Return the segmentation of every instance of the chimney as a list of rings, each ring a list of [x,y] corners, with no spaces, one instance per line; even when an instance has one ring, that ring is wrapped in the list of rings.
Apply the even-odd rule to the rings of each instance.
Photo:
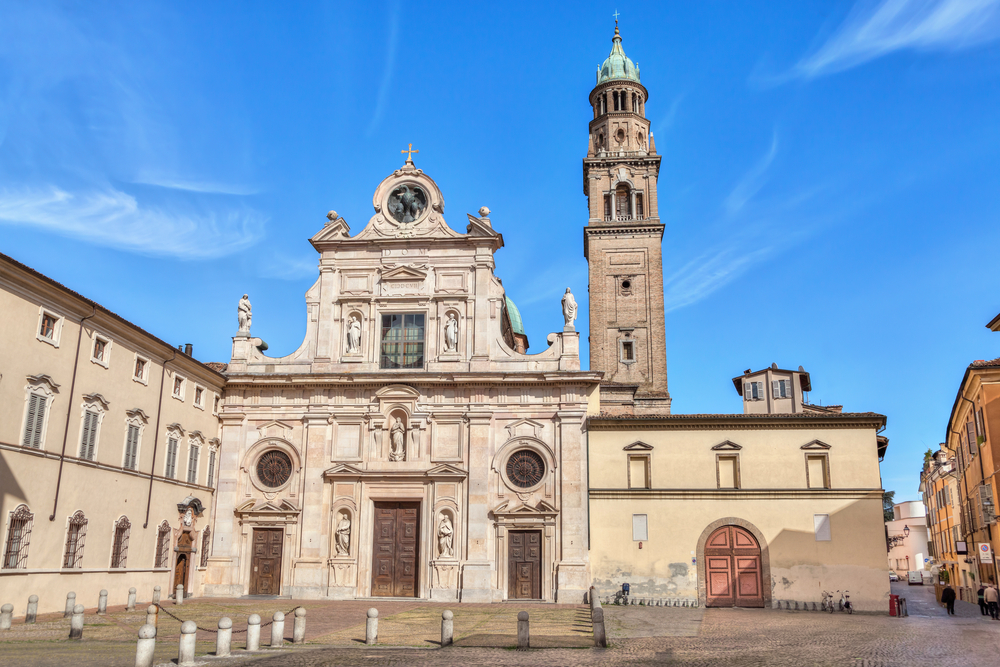
[[[188,343],[184,345],[184,354],[187,356],[191,357],[193,352],[193,345],[190,343]]]

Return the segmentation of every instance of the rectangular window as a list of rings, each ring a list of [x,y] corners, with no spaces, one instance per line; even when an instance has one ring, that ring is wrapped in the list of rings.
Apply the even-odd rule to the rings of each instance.
[[[45,420],[45,414],[47,407],[47,401],[44,396],[36,394],[30,394],[28,401],[28,405],[22,444],[24,447],[40,448]]]
[[[33,521],[33,515],[25,505],[21,505],[9,514],[7,538],[3,561],[3,569],[25,569]]]
[[[218,414],[219,410],[220,402],[220,398],[218,395],[214,395],[213,408],[213,414]]]
[[[970,457],[975,457],[977,450],[977,444],[976,440],[975,425],[973,421],[969,421],[966,425],[966,433],[969,446]]]
[[[644,213],[643,198],[643,194],[636,194],[636,210],[638,219],[645,219]]]
[[[634,341],[623,341],[621,345],[622,345],[622,361],[634,361]]]
[[[649,456],[634,456],[629,458],[629,488],[635,488],[639,489],[650,488],[649,479]]]
[[[718,488],[723,489],[734,489],[739,488],[739,474],[738,457],[734,455],[719,455],[717,458],[717,476]]]
[[[745,384],[744,391],[744,396],[745,400],[763,400],[764,382],[750,382]]]
[[[95,455],[98,424],[98,413],[91,410],[86,410],[84,414],[84,422],[82,432],[80,447],[79,458],[89,460],[94,460]]]
[[[63,568],[80,568],[81,564],[88,522],[80,511],[71,518],[67,533],[67,539],[64,552]]]
[[[830,488],[829,482],[828,465],[828,460],[826,455],[807,455],[807,483],[808,488]]]
[[[791,381],[787,379],[772,381],[772,390],[773,398],[792,398]]]
[[[633,541],[647,541],[648,537],[647,514],[633,514],[632,518],[633,536]]]
[[[144,359],[136,357],[134,372],[134,379],[141,381],[145,381],[146,377],[146,370],[148,362]]]
[[[94,361],[104,362],[104,359],[107,346],[107,341],[100,338],[96,338],[94,343],[93,356]]]
[[[175,438],[169,438],[166,456],[165,478],[175,479],[176,469],[176,463],[178,444],[178,440]]]
[[[210,450],[209,459],[208,475],[207,476],[206,485],[210,487],[214,488],[214,479],[216,459],[216,454],[215,450]]]
[[[831,532],[829,516],[828,514],[815,514],[814,519],[815,541],[831,541]]]
[[[172,395],[176,398],[183,400],[184,388],[184,379],[180,377],[176,376],[174,377]]]
[[[986,438],[986,432],[982,409],[978,409],[975,414],[976,418],[976,427],[977,435],[980,441],[984,442]]]
[[[187,482],[191,484],[197,484],[197,473],[199,453],[199,446],[192,444],[189,447],[189,456],[187,474]]]
[[[196,387],[195,391],[194,400],[194,404],[198,407],[203,407],[204,389],[200,387]]]
[[[170,530],[168,525],[162,525],[158,531],[154,567],[159,568],[167,568],[169,564],[170,552]]]
[[[43,338],[51,340],[54,338],[57,321],[56,317],[47,313],[43,313],[41,321],[39,335]]]
[[[125,468],[135,470],[137,467],[137,451],[139,442],[139,427],[129,423],[127,432],[126,447],[124,465]]]
[[[382,316],[382,338],[381,369],[423,369],[424,333],[424,314],[387,314]]]
[[[127,557],[130,528],[130,522],[124,517],[116,523],[111,562],[111,568],[126,568]]]

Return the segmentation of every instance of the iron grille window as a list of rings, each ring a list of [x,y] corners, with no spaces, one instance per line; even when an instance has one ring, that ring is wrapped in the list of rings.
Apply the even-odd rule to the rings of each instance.
[[[170,437],[172,438],[168,438],[168,444],[166,458],[165,476],[171,479],[175,478],[176,470],[176,463],[178,444],[178,439]]]
[[[155,557],[155,563],[154,567],[159,568],[167,568],[168,564],[170,541],[170,527],[165,519],[159,526],[157,534],[157,543]]]
[[[33,515],[26,505],[21,504],[11,513],[8,528],[7,539],[3,561],[3,569],[25,569],[32,527]]]
[[[84,421],[81,440],[79,457],[83,459],[94,460],[95,454],[98,425],[98,413],[92,410],[86,410],[84,416]]]
[[[26,447],[40,448],[47,405],[47,401],[45,396],[37,394],[31,394],[28,403],[28,411],[22,441],[22,445]]]
[[[207,567],[211,542],[210,529],[206,528],[202,535],[202,543],[201,552],[200,567]]]
[[[197,473],[199,453],[199,446],[192,444],[189,447],[189,456],[187,474],[187,482],[191,484],[197,484]]]
[[[77,511],[70,519],[67,532],[67,537],[64,554],[63,564],[63,568],[80,568],[83,554],[88,523],[82,511]]]
[[[208,475],[207,476],[206,485],[210,487],[214,488],[214,479],[216,459],[216,453],[214,450],[210,450],[209,459]]]
[[[111,568],[126,568],[129,537],[130,531],[130,523],[127,517],[122,516],[116,523],[115,527],[113,547],[111,561]]]
[[[128,427],[124,466],[125,468],[135,470],[137,467],[137,452],[139,437],[139,427],[130,423]]]
[[[423,368],[424,336],[424,314],[387,314],[382,316],[382,338],[381,369],[400,369]]]

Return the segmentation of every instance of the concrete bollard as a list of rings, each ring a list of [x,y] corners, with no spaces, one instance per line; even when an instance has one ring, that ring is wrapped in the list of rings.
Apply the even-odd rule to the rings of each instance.
[[[188,620],[181,624],[178,658],[178,667],[182,667],[195,664],[195,653],[197,626],[195,621]]]
[[[161,586],[155,586],[153,590],[153,594],[152,601],[153,604],[158,604],[161,599]]]
[[[518,646],[518,650],[524,650],[530,648],[529,625],[529,615],[527,611],[522,611],[517,614],[518,624],[517,634]]]
[[[158,607],[155,605],[148,605],[146,612],[146,625],[152,625],[154,628],[158,626]]]
[[[217,641],[215,657],[228,657],[231,652],[232,628],[232,620],[227,617],[222,617],[219,621],[218,626]]]
[[[595,647],[607,648],[607,638],[605,629],[604,612],[603,608],[599,607],[594,610],[592,617],[592,623]]]
[[[375,608],[370,608],[367,613],[366,630],[366,645],[373,645],[377,643],[378,625],[378,610]]]
[[[0,609],[0,631],[10,630],[11,629],[13,614],[13,604],[4,604]]]
[[[76,592],[69,592],[67,595],[66,605],[65,607],[64,618],[71,617],[76,604]]]
[[[270,646],[272,648],[280,648],[283,646],[284,636],[284,613],[279,611],[273,614],[272,620]]]
[[[107,604],[108,592],[106,589],[102,589],[99,594],[99,599],[97,609],[97,615],[105,615],[107,612]]]
[[[294,612],[293,631],[293,644],[299,644],[304,643],[305,638],[306,618],[306,609],[303,607],[297,607]]]
[[[84,605],[77,604],[74,608],[71,622],[69,639],[82,640],[84,622]]]
[[[136,603],[137,588],[131,587],[128,592],[127,604],[126,611],[133,612],[135,611]]]
[[[184,598],[184,588],[183,584],[177,584],[175,591],[175,605],[182,605]]]
[[[260,616],[256,614],[251,614],[248,619],[248,623],[246,643],[246,651],[255,651],[259,650],[260,638],[260,628],[261,620]]]
[[[631,600],[630,604],[634,606],[637,604],[637,599],[633,597]]]
[[[154,658],[156,630],[155,626],[146,624],[139,629],[136,653],[135,667],[152,667]]]
[[[36,623],[38,603],[38,595],[30,595],[26,612],[25,621],[26,624],[32,624]]]
[[[441,642],[440,646],[443,647],[453,644],[453,611],[447,610],[442,613],[441,636]]]

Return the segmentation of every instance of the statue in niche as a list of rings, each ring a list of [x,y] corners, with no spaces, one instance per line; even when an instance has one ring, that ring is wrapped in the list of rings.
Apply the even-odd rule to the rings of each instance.
[[[454,531],[452,523],[448,515],[442,513],[438,531],[438,539],[439,557],[444,558],[450,558],[454,556],[453,543],[453,535]]]
[[[246,293],[244,294],[238,305],[238,311],[239,333],[249,333],[252,319],[251,304]]]
[[[393,218],[399,223],[410,223],[416,221],[426,209],[427,201],[426,195],[420,187],[413,185],[401,185],[392,191],[388,200],[388,209]]]
[[[351,523],[349,517],[346,513],[342,513],[336,529],[336,552],[338,556],[348,556],[349,552]]]
[[[188,508],[185,512],[183,516],[182,522],[184,526],[188,527],[192,526],[193,522],[193,512],[191,508]]]
[[[397,418],[390,430],[390,437],[391,447],[389,457],[389,461],[401,461],[405,460],[405,428],[402,419]]]
[[[454,313],[449,313],[445,326],[445,352],[457,352],[458,338],[458,322]]]
[[[361,334],[361,323],[359,318],[355,315],[351,315],[347,330],[347,354],[360,354]]]
[[[570,288],[566,288],[565,294],[562,299],[562,308],[565,321],[565,328],[569,330],[573,330],[573,324],[577,316],[578,307],[574,297],[571,292]]]

